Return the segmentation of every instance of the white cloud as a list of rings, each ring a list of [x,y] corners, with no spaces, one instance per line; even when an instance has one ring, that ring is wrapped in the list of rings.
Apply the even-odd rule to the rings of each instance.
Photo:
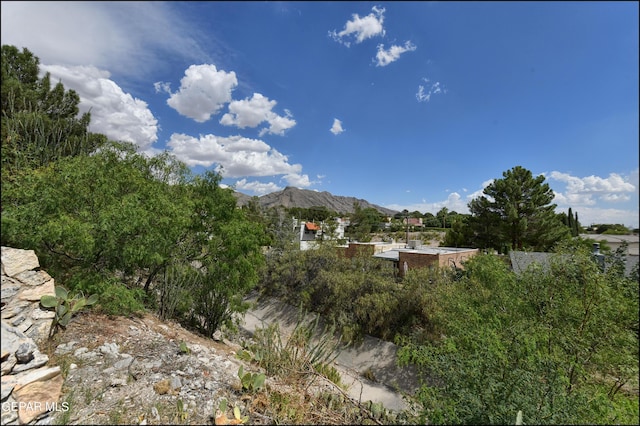
[[[379,44],[377,48],[378,50],[375,58],[376,66],[386,66],[391,63],[399,59],[401,54],[411,51],[415,51],[417,47],[409,41],[406,41],[404,46],[392,45],[389,49],[385,50],[383,44]]]
[[[126,93],[113,81],[109,79],[110,73],[91,66],[40,65],[41,74],[50,73],[52,86],[61,81],[67,91],[71,89],[77,92],[81,100],[79,106],[80,112],[91,112],[90,132],[105,134],[111,140],[126,141],[136,143],[141,151],[149,153],[153,152],[152,145],[157,139],[158,126],[157,121],[149,109],[147,103]]]
[[[362,18],[357,14],[352,14],[352,20],[347,21],[342,32],[330,31],[329,35],[336,41],[343,44],[348,47],[350,46],[350,41],[343,39],[353,35],[355,38],[356,43],[360,43],[369,38],[377,36],[384,36],[385,32],[383,25],[385,8],[372,7],[373,12]]]
[[[290,164],[287,157],[260,140],[247,138],[241,136],[221,137],[209,134],[197,138],[183,134],[173,133],[167,145],[178,158],[189,166],[200,166],[209,167],[216,164],[216,170],[224,177],[236,178],[254,176],[294,175],[300,173],[302,169],[301,164]]]
[[[260,130],[260,137],[266,133],[283,135],[285,130],[289,129],[296,125],[296,121],[292,119],[290,111],[285,110],[285,116],[280,116],[272,111],[277,102],[266,97],[259,93],[254,93],[251,99],[237,100],[232,101],[229,105],[229,113],[224,114],[219,122],[224,125],[229,126],[233,125],[241,129],[248,127],[255,128],[263,122],[269,123],[269,127]]]
[[[332,126],[330,130],[334,135],[337,135],[345,131],[343,129],[341,120],[339,120],[334,118],[334,121]]]
[[[171,90],[171,86],[170,83],[166,82],[155,82],[154,84],[154,88],[156,93],[166,93],[170,95],[172,94]]]
[[[235,72],[218,71],[215,65],[209,64],[192,65],[185,71],[185,75],[181,80],[181,85],[179,90],[171,95],[166,103],[182,115],[201,123],[210,119],[211,115],[217,114],[222,107],[231,100],[231,93],[238,84]],[[156,82],[154,87],[164,89],[169,88],[167,83]]]
[[[430,79],[423,78],[423,79],[427,85],[426,87],[422,85],[418,85],[418,91],[416,94],[416,99],[420,102],[429,102],[432,95],[439,94],[446,94],[447,90],[440,82],[430,83]]]
[[[253,194],[258,196],[282,190],[283,188],[272,182],[264,183],[257,181],[253,181],[249,182],[245,179],[240,179],[233,185],[237,191],[244,192],[249,192]]]
[[[559,210],[571,208],[579,214],[579,220],[584,225],[603,223],[620,223],[637,229],[639,220],[637,207],[638,203],[638,168],[626,176],[616,173],[610,173],[607,178],[592,175],[580,178],[566,173],[554,171],[549,174],[549,179],[566,184],[564,191],[554,191],[555,198],[553,202],[558,205]],[[610,208],[606,206],[614,204],[621,208]],[[626,205],[632,208],[625,209]]]
[[[304,175],[297,173],[291,173],[284,176],[283,179],[287,181],[288,185],[300,188],[305,188],[311,186],[314,182],[310,182],[308,175],[304,174]]]
[[[632,183],[629,177],[625,178],[618,174],[612,173],[606,178],[593,175],[581,178],[557,171],[554,171],[549,174],[550,179],[565,183],[566,187],[564,192],[560,191],[556,192],[556,199],[559,204],[590,205],[594,205],[596,202],[595,198],[607,202],[623,202],[631,200],[630,194],[638,191],[638,182]]]
[[[1,5],[1,30],[2,44],[10,44],[20,48],[27,47],[42,63],[68,65],[91,65],[125,76],[140,76],[150,73],[165,65],[167,55],[190,60],[209,57],[192,36],[196,31],[190,23],[182,21],[170,2],[81,2],[3,1]]]

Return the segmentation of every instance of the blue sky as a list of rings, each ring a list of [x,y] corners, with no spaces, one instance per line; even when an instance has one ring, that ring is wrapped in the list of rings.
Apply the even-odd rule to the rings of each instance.
[[[40,58],[41,70],[80,94],[82,111],[92,110],[91,129],[114,139],[134,142],[149,155],[168,149],[198,172],[212,168],[223,174],[223,183],[249,195],[261,195],[291,186],[359,198],[393,209],[436,213],[443,207],[466,214],[469,200],[480,195],[486,185],[517,165],[547,178],[560,212],[572,207],[584,226],[593,223],[619,223],[638,228],[639,60],[638,2],[121,2],[1,2],[2,43],[27,48]]]

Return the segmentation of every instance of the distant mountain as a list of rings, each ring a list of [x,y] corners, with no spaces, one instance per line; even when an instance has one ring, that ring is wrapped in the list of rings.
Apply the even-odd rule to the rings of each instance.
[[[354,212],[354,203],[357,201],[362,208],[373,208],[385,215],[392,216],[399,212],[370,203],[363,199],[358,199],[354,197],[338,196],[332,194],[326,191],[320,192],[292,187],[287,187],[283,190],[258,197],[259,204],[264,208],[277,207],[281,206],[286,208],[295,207],[307,208],[319,206],[323,206],[335,212],[348,214]],[[237,192],[235,194],[237,198],[239,207],[245,204],[253,197]]]

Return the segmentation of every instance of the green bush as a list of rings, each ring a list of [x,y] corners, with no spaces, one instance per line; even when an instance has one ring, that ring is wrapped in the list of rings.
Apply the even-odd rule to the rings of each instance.
[[[521,275],[514,274],[497,255],[479,255],[467,263],[465,277],[446,285],[431,286],[429,319],[435,331],[428,340],[401,339],[399,358],[402,364],[413,364],[419,368],[424,383],[415,398],[422,406],[422,421],[432,424],[511,424],[517,412],[523,411],[523,424],[623,423],[637,414],[637,405],[629,407],[625,402],[629,397],[616,391],[618,384],[638,381],[638,337],[634,328],[637,323],[638,301],[623,293],[625,278],[601,272],[588,250],[578,247],[561,247],[552,259],[550,268],[533,265]]]
[[[287,302],[297,305],[301,303],[303,309],[320,314],[326,321],[335,325],[337,330],[347,342],[361,340],[366,334],[390,340],[407,324],[407,307],[400,305],[401,291],[388,264],[365,254],[349,259],[340,256],[335,248],[323,247],[317,250],[272,253],[267,256],[267,264],[260,285],[261,293],[280,297]]]
[[[140,288],[129,288],[117,279],[118,278],[92,273],[77,273],[71,277],[68,283],[71,290],[91,294],[98,294],[100,303],[96,305],[96,310],[108,315],[121,316],[127,316],[133,314],[137,314],[145,310],[145,302],[146,296],[144,291]]]

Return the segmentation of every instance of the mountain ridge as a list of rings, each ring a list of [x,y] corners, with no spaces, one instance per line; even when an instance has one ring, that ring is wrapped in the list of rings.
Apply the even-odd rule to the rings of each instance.
[[[323,206],[338,213],[347,214],[352,214],[355,210],[353,205],[357,202],[362,209],[373,208],[385,215],[390,216],[395,215],[398,211],[386,208],[352,196],[342,196],[334,195],[327,191],[316,191],[303,189],[287,186],[283,190],[274,192],[257,197],[259,205],[264,208],[279,207],[289,208],[294,207],[307,208]],[[236,191],[234,194],[237,198],[238,206],[246,205],[253,197]]]

